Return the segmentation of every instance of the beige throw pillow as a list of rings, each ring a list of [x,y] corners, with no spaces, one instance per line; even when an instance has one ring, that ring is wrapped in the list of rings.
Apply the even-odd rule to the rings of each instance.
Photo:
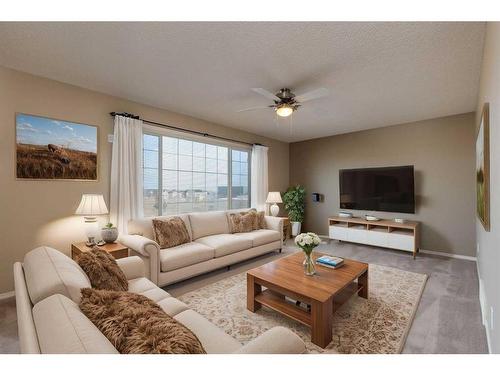
[[[190,239],[188,231],[184,222],[180,217],[171,217],[173,218],[163,219],[156,218],[152,220],[153,228],[154,240],[159,244],[160,248],[169,248],[177,246],[185,243],[189,243]]]
[[[83,253],[77,257],[77,262],[79,265],[87,275],[93,288],[106,290],[123,291],[128,291],[128,282],[126,276],[117,264],[113,256],[106,251],[95,246],[91,251]]]
[[[80,306],[81,310],[115,347],[121,354],[202,354],[206,353],[201,343],[194,333],[182,324],[164,312],[161,307],[145,296],[129,292],[119,292],[107,291],[83,288]]]

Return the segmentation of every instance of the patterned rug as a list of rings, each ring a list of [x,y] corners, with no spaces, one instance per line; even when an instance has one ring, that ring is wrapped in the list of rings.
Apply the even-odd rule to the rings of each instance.
[[[414,273],[388,267],[369,264],[369,300],[364,299],[355,295],[338,310],[334,313],[333,324],[333,340],[324,350],[311,342],[309,328],[264,306],[254,314],[246,309],[246,273],[239,274],[183,295],[179,299],[243,344],[275,326],[284,326],[298,334],[305,341],[308,352],[313,353],[381,353],[388,354],[401,352],[416,311],[428,276],[422,274]]]

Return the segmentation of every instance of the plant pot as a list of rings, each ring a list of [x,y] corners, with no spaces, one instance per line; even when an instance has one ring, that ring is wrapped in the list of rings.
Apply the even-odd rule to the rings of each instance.
[[[111,228],[103,228],[101,231],[101,236],[104,242],[105,241],[107,243],[112,243],[116,241],[118,237],[118,229],[115,227]]]
[[[301,222],[291,222],[292,232],[292,236],[297,236],[301,231]]]

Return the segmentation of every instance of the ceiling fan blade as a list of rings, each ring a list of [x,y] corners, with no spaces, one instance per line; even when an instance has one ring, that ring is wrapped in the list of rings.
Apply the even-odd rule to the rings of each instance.
[[[325,88],[320,88],[313,90],[301,95],[296,96],[295,99],[297,102],[301,103],[315,99],[316,99],[329,95],[329,90]]]
[[[241,112],[254,110],[261,109],[267,109],[271,107],[269,106],[260,106],[258,107],[252,107],[244,109],[238,110],[235,112]]]
[[[259,94],[264,96],[269,99],[275,101],[280,101],[280,98],[268,91],[262,88],[252,88],[253,91]]]

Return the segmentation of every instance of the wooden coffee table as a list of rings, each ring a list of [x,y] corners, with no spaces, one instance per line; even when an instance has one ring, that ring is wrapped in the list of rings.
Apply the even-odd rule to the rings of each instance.
[[[324,349],[332,340],[332,322],[333,312],[355,293],[364,298],[368,298],[368,264],[344,258],[344,266],[337,269],[331,269],[316,265],[316,276],[305,276],[303,268],[304,255],[301,251],[294,254],[263,265],[247,272],[247,309],[254,312],[263,305],[277,311],[286,316],[311,327],[311,341]],[[285,296],[305,304],[310,308],[303,308],[285,298]],[[325,254],[313,252],[313,258],[315,259]],[[267,288],[263,292],[262,287]]]

